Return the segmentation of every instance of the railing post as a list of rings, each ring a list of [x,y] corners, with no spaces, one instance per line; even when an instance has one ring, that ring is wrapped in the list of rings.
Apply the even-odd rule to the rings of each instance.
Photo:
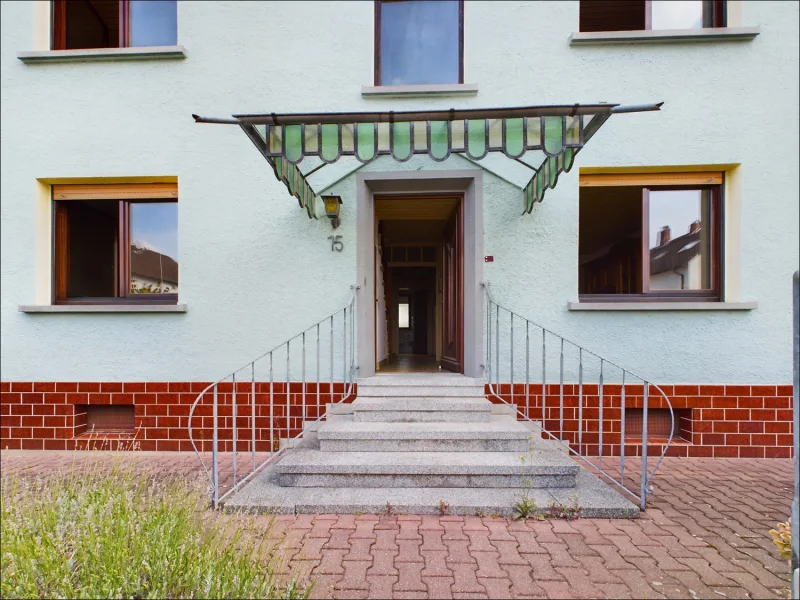
[[[563,440],[564,400],[564,339],[561,337],[560,346],[560,372],[559,395],[559,438],[562,442]]]
[[[794,496],[792,506],[792,544],[791,563],[793,575],[792,582],[794,600],[800,599],[800,457],[800,387],[800,272],[796,271],[793,276],[793,391],[793,415],[794,471],[795,476],[794,487]]]
[[[600,358],[599,391],[599,438],[598,442],[599,446],[598,451],[598,458],[600,467],[602,470],[603,442],[603,429],[604,425],[603,420],[603,367],[604,361]]]
[[[621,432],[620,455],[620,483],[624,486],[625,453],[625,439],[626,409],[625,385],[626,373],[624,369],[622,372],[621,395]]]
[[[232,459],[233,481],[233,486],[235,487],[237,480],[237,415],[236,392],[236,385],[235,372],[232,376],[232,448],[233,454]]]
[[[545,428],[546,418],[546,330],[542,327],[542,407],[541,411],[542,421],[542,427]]]
[[[274,388],[273,365],[273,353],[269,352],[269,377],[270,387],[269,408],[270,430],[270,435],[269,439],[270,447],[269,451],[271,457],[274,453]]]
[[[304,331],[302,334],[302,356],[301,379],[301,384],[302,408],[301,412],[302,416],[301,429],[300,428],[301,435],[304,430],[307,417],[306,410],[306,336]]]
[[[499,305],[495,304],[495,308],[496,312],[495,317],[495,330],[496,340],[495,338],[496,368],[495,377],[498,389],[497,392],[499,395],[500,391],[500,384],[499,380],[500,376],[499,361],[499,342],[500,344],[499,313],[500,309]]]
[[[256,403],[255,399],[256,393],[255,372],[254,361],[251,365],[251,451],[253,470],[255,472],[256,464]]]
[[[290,339],[285,346],[287,346],[286,373],[286,422],[287,448],[289,445],[289,441],[291,438],[291,429],[290,425],[291,419],[291,388],[290,365]]]
[[[316,418],[320,418],[321,414],[320,395],[321,378],[320,377],[320,324],[318,323],[316,327],[316,401],[317,407]]]
[[[583,376],[582,353],[582,348],[579,348],[579,383],[578,406],[578,453],[583,455],[582,439],[583,431],[583,423],[582,419],[583,411]]]
[[[642,445],[641,456],[642,460],[641,473],[640,500],[640,509],[645,510],[646,506],[647,484],[648,468],[647,464],[648,460],[648,415],[649,393],[649,383],[644,381],[643,407],[642,424]]]
[[[530,419],[530,408],[529,404],[530,394],[530,361],[529,359],[530,351],[529,327],[530,323],[526,318],[525,322],[526,326],[526,356],[525,361],[526,365],[525,394],[526,417]]]
[[[345,307],[343,314],[343,380],[343,399],[346,387],[347,381],[346,367],[347,343],[347,307]]]
[[[218,388],[216,383],[213,388],[213,414],[212,452],[212,503],[214,508],[218,506],[219,490],[218,453]]]
[[[514,313],[510,311],[510,383],[511,405],[516,409],[514,398]]]

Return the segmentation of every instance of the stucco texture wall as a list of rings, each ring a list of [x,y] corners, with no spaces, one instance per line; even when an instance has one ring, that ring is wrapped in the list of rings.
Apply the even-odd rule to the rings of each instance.
[[[574,169],[530,216],[521,216],[521,192],[490,173],[484,180],[485,253],[495,257],[484,269],[499,302],[653,380],[674,383],[786,383],[791,375],[791,273],[798,268],[798,73],[797,2],[744,2],[741,24],[759,26],[762,34],[748,43],[672,44],[572,48],[566,39],[578,26],[578,2],[467,2],[465,12],[465,81],[480,86],[477,97],[450,99],[364,99],[360,87],[373,84],[373,4],[369,3],[179,2],[178,42],[188,48],[187,60],[24,65],[15,53],[34,48],[34,11],[32,2],[2,2],[1,90],[2,111],[0,228],[2,256],[0,323],[2,327],[2,379],[16,381],[192,381],[218,378],[346,304],[356,273],[355,189],[352,177],[341,182],[343,252],[331,252],[328,220],[309,221],[238,127],[193,124],[191,113],[218,116],[241,112],[501,106],[605,101],[632,104],[665,100],[662,112],[614,116],[579,155]],[[740,299],[759,301],[758,309],[750,312],[697,312],[574,313],[566,305],[577,299],[578,167],[737,164],[740,186]],[[35,302],[36,179],[64,177],[124,177],[174,175],[179,181],[180,300],[189,306],[186,314],[23,314],[16,307]],[[497,174],[517,182],[519,171],[494,161]],[[422,168],[473,168],[461,158],[439,165],[428,163]],[[381,159],[379,169],[411,168]]]

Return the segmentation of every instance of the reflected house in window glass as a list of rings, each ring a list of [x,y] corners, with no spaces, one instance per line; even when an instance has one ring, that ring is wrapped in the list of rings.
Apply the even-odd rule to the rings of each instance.
[[[172,46],[177,44],[177,0],[53,0],[52,48],[56,50],[156,46]]]
[[[136,294],[153,294],[178,293],[177,209],[177,203],[135,203],[130,205],[130,292]]]
[[[463,84],[463,0],[406,0],[380,1],[376,3],[375,85]]]

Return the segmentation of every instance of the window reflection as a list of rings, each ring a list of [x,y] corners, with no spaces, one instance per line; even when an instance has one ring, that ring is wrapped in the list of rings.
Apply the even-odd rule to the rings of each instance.
[[[130,0],[130,46],[169,46],[177,44],[177,0]]]
[[[649,286],[651,290],[706,290],[712,288],[711,275],[711,249],[710,190],[671,190],[667,191],[649,191],[649,229],[650,273]]]
[[[701,0],[653,0],[651,4],[652,8],[651,19],[651,29],[656,30],[689,29],[703,28],[704,24],[704,7],[705,3]]]
[[[380,85],[438,84],[459,83],[460,58],[459,53],[459,2],[455,0],[412,0],[400,2],[381,2],[381,46],[380,50],[381,74]]]
[[[134,203],[130,205],[130,293],[145,294],[178,293],[178,260],[177,227],[178,207],[177,203]]]

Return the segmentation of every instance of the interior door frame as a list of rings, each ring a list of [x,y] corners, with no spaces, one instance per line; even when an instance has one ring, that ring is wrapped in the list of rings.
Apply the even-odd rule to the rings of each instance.
[[[356,205],[355,210],[357,255],[356,274],[359,291],[356,310],[357,326],[357,361],[359,378],[375,375],[375,304],[374,300],[375,280],[374,245],[375,209],[374,196],[413,196],[449,193],[462,194],[463,252],[462,281],[463,316],[462,371],[468,377],[483,378],[484,342],[484,293],[482,288],[484,255],[483,238],[483,171],[478,169],[449,169],[422,171],[377,171],[356,173]]]

